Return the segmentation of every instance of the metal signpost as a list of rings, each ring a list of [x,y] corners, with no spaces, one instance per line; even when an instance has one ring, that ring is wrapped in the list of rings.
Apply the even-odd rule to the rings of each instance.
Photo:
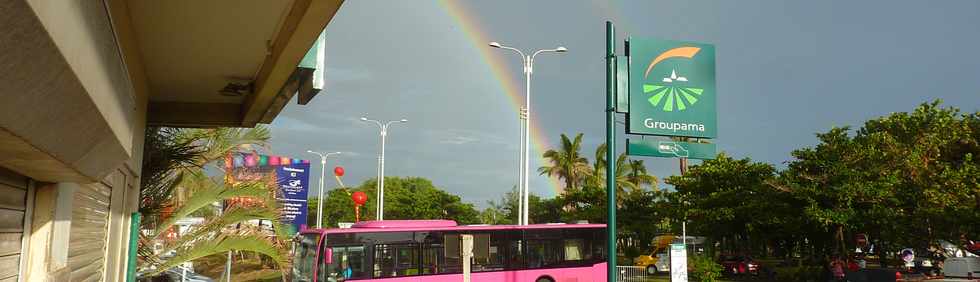
[[[717,93],[715,79],[715,49],[713,45],[700,43],[653,39],[628,39],[625,43],[625,56],[616,57],[613,22],[606,21],[606,28],[607,95],[606,116],[606,158],[613,161],[615,150],[615,113],[626,113],[626,134],[661,136],[671,138],[627,139],[627,155],[672,158],[679,158],[682,172],[686,171],[686,159],[713,159],[716,155],[716,145],[707,143],[688,141],[717,138]],[[616,245],[615,164],[610,161],[606,170],[607,188],[607,236],[608,268],[607,281],[616,281]],[[687,281],[686,248],[684,244],[671,245],[671,281]]]
[[[617,272],[616,225],[616,193],[615,160],[614,150],[615,146],[615,110],[616,70],[615,39],[613,23],[607,20],[606,25],[606,61],[607,65],[606,74],[607,95],[606,112],[606,159],[608,159],[606,172],[607,188],[607,255],[608,259],[607,264],[607,281],[616,281]]]

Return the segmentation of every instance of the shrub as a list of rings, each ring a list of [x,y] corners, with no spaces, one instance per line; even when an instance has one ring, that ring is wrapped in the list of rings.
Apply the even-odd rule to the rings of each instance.
[[[690,277],[690,281],[705,282],[716,282],[721,276],[722,267],[708,256],[695,256],[690,258],[691,268],[689,275]]]
[[[823,269],[821,267],[807,266],[802,266],[800,267],[779,267],[774,269],[776,281],[785,282],[796,282],[819,281],[822,276]]]

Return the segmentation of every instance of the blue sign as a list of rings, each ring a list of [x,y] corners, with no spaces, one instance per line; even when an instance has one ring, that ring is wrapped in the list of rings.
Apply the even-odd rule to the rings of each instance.
[[[276,194],[279,201],[282,212],[282,223],[293,224],[298,231],[307,224],[307,197],[309,190],[309,177],[310,163],[294,163],[292,164],[285,164],[276,167],[276,178],[278,183],[279,189]]]

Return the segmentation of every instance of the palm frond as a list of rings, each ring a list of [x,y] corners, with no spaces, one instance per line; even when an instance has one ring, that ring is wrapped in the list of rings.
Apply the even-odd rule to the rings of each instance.
[[[159,273],[188,261],[212,255],[225,253],[229,251],[246,251],[258,253],[268,256],[281,267],[286,264],[286,260],[279,248],[265,235],[259,234],[222,234],[213,240],[206,243],[190,245],[177,251],[177,255],[158,265],[156,269],[157,273]]]
[[[176,221],[189,215],[202,208],[209,206],[213,203],[238,197],[244,197],[264,199],[269,197],[269,190],[264,183],[256,182],[251,182],[237,183],[231,186],[219,185],[213,182],[201,173],[191,173],[192,177],[188,179],[197,185],[201,185],[195,192],[193,197],[182,203],[174,213],[155,228],[153,238],[160,236],[163,232],[171,227]],[[268,200],[264,203],[274,202],[274,200]]]

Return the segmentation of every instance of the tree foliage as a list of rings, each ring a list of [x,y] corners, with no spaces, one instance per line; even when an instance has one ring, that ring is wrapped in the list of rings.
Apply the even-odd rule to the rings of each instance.
[[[479,218],[480,214],[472,204],[462,202],[459,196],[451,194],[433,185],[431,181],[421,177],[385,177],[385,200],[384,219],[452,219],[461,224],[472,224],[480,222]],[[343,187],[330,190],[326,193],[323,207],[324,217],[324,227],[336,227],[339,222],[354,222],[354,204],[350,197],[351,193],[358,191],[364,191],[368,196],[368,201],[361,209],[361,220],[372,220],[376,219],[377,204],[376,179],[371,179],[354,188]],[[311,205],[308,215],[310,219],[308,222],[315,222],[316,216],[316,210],[315,205]]]
[[[937,101],[920,105],[911,112],[895,113],[867,121],[860,128],[839,127],[817,134],[817,145],[794,150],[785,170],[777,172],[771,165],[753,162],[749,159],[735,160],[723,155],[692,167],[685,175],[671,177],[666,181],[676,187],[676,192],[671,194],[668,209],[675,211],[671,219],[688,218],[697,232],[707,232],[749,243],[745,248],[764,253],[773,249],[784,254],[806,248],[815,253],[846,253],[853,249],[853,236],[858,233],[870,234],[880,249],[912,247],[924,250],[940,239],[955,242],[980,235],[980,182],[980,162],[975,157],[980,153],[978,113],[962,114],[957,108],[944,107]]]

